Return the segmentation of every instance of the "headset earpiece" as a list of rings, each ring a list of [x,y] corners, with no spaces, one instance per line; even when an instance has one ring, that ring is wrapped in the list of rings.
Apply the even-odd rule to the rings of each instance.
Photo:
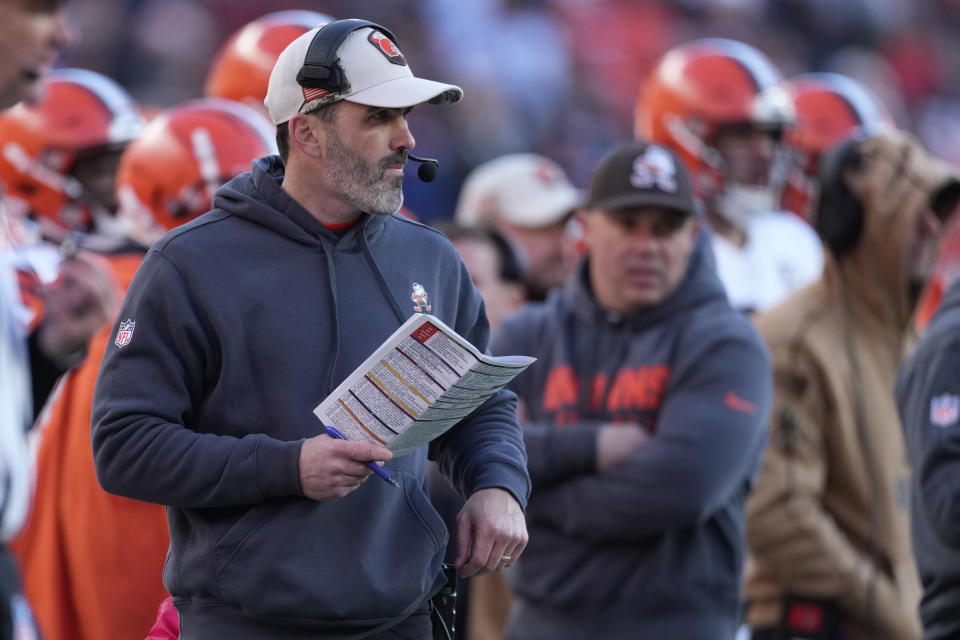
[[[836,258],[840,258],[856,246],[862,232],[864,216],[861,203],[845,183],[844,174],[849,170],[858,168],[862,165],[863,159],[858,149],[859,143],[863,140],[863,136],[854,136],[838,144],[824,154],[821,160],[819,172],[820,192],[814,226],[826,246]]]
[[[304,62],[296,78],[298,84],[303,87],[323,89],[332,93],[339,93],[349,88],[347,80],[341,67],[338,62],[337,53],[341,45],[352,32],[367,27],[380,31],[396,45],[396,38],[390,31],[378,24],[363,19],[345,19],[331,22],[323,26],[314,37],[308,49]]]

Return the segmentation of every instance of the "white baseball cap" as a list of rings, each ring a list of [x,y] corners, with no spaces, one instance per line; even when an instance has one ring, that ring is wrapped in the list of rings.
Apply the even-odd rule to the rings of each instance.
[[[297,82],[297,76],[305,61],[311,42],[323,26],[306,31],[282,51],[272,71],[264,103],[273,122],[278,125],[287,121],[295,114],[309,111],[328,103],[344,100],[370,106],[389,108],[405,108],[426,102],[434,104],[452,104],[462,99],[462,91],[460,87],[415,77],[395,42],[380,30],[370,27],[362,27],[350,33],[339,47],[337,53],[338,63],[343,70],[346,81],[346,89],[335,93],[322,89],[303,87]]]
[[[564,220],[582,202],[582,194],[569,181],[563,169],[553,161],[537,154],[517,153],[498,157],[477,167],[467,176],[460,193],[454,217],[457,222],[465,226],[474,226],[493,223],[499,220],[524,228],[542,228]]]

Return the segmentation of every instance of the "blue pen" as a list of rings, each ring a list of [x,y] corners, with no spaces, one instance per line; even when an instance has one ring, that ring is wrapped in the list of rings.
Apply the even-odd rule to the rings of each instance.
[[[366,463],[367,466],[378,476],[389,483],[400,489],[400,485],[396,481],[392,479],[390,475],[384,468],[372,461]],[[330,437],[343,440],[348,440],[339,430],[332,426],[323,425],[323,428],[325,433]]]

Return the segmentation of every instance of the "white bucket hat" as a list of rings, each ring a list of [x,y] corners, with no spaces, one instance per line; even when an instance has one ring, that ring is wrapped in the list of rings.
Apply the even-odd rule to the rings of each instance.
[[[314,38],[324,26],[338,24],[334,22],[310,30],[300,36],[282,51],[272,71],[264,104],[273,122],[278,125],[287,121],[295,114],[309,111],[328,103],[345,100],[365,105],[388,108],[405,108],[426,102],[434,104],[452,104],[462,99],[462,90],[456,86],[415,77],[396,43],[376,27],[364,26],[349,33],[338,49],[336,58],[346,80],[344,88],[338,92],[301,86],[297,79]]]

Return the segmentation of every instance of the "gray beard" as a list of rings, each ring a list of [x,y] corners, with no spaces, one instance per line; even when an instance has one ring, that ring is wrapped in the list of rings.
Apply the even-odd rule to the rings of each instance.
[[[326,150],[332,173],[330,186],[338,193],[342,199],[361,211],[379,215],[389,215],[399,210],[403,203],[402,183],[394,186],[383,182],[383,175],[387,166],[397,162],[397,157],[393,156],[383,159],[376,165],[371,165],[366,162],[355,152],[347,148],[331,127],[328,131],[328,138]]]
[[[396,189],[386,190],[382,190],[382,192],[371,194],[365,203],[352,203],[362,210],[377,215],[389,215],[398,211],[401,207],[403,203],[403,195],[402,188],[398,187]]]

